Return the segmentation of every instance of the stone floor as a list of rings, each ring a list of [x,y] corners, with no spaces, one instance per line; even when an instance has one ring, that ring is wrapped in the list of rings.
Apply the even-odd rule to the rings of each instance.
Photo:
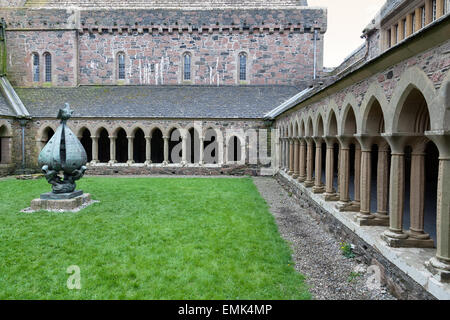
[[[278,184],[275,179],[267,177],[255,177],[253,180],[259,191],[270,207],[271,211],[275,218],[282,236],[291,245],[296,270],[306,276],[311,291],[315,299],[322,300],[395,300],[384,287],[376,285],[370,280],[374,278],[367,270],[368,266],[359,262],[357,257],[348,259],[342,253],[339,241],[326,231],[307,213],[306,209],[302,209],[294,198]]]

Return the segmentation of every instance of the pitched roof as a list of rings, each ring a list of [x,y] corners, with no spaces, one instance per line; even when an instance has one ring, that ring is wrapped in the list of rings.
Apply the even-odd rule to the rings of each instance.
[[[200,119],[210,118],[227,119],[262,119],[265,114],[298,93],[302,89],[291,86],[155,86],[83,86],[74,88],[19,88],[15,90],[30,113],[34,117],[56,117],[58,111],[67,101],[75,112],[73,117],[140,118],[177,118]]]
[[[0,116],[15,116],[15,114],[11,108],[9,106],[1,93],[0,94]]]

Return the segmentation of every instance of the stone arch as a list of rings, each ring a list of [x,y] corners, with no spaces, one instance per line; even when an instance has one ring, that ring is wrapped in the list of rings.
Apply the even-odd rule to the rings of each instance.
[[[151,138],[151,162],[154,163],[163,163],[164,161],[164,147],[163,130],[158,127],[159,126],[155,126],[149,130],[149,135]]]
[[[305,126],[305,122],[303,118],[300,121],[300,130],[299,132],[301,137],[304,137],[306,132]]]
[[[314,134],[314,128],[312,118],[309,114],[306,127],[306,136],[308,137],[312,137]]]
[[[116,139],[116,150],[115,160],[119,163],[126,163],[128,160],[128,144],[129,142],[127,138],[128,135],[125,129],[121,127],[120,127],[116,129],[115,128],[113,135]]]
[[[135,127],[131,132],[132,132],[133,142],[133,161],[136,163],[145,163],[146,159],[146,140],[145,133],[143,129],[139,127]]]
[[[227,161],[230,162],[238,162],[243,161],[243,155],[244,157],[243,150],[244,145],[245,147],[245,143],[239,135],[231,135],[227,140]]]
[[[387,123],[386,126],[386,131],[390,133],[395,132],[399,132],[398,124],[402,121],[399,121],[399,117],[406,100],[412,91],[417,90],[422,94],[428,107],[428,111],[430,116],[430,121],[433,130],[440,121],[438,120],[439,114],[438,110],[434,110],[430,107],[436,95],[436,91],[431,81],[423,71],[416,67],[411,67],[402,74],[393,94],[391,101],[391,113],[386,118]]]
[[[77,135],[86,152],[88,162],[92,161],[93,160],[92,153],[92,141],[91,132],[85,125],[78,130],[78,134]]]
[[[327,117],[326,123],[326,135],[329,136],[337,136],[338,134],[338,123],[337,116],[336,112],[332,109],[330,109],[330,110]]]
[[[11,163],[12,159],[12,131],[11,127],[8,122],[4,122],[0,121],[0,164],[7,164]]]
[[[203,153],[204,157],[204,162],[208,164],[215,164],[222,163],[223,156],[222,154],[223,144],[223,140],[220,129],[210,126],[209,125],[203,133],[204,145],[204,149]]]
[[[345,105],[342,111],[341,124],[341,130],[340,134],[343,135],[352,135],[357,133],[358,131],[358,123],[357,121],[358,117],[354,107],[350,104],[346,104],[348,105]]]
[[[362,115],[361,130],[362,133],[366,133],[374,135],[384,133],[385,131],[385,113],[383,109],[379,100],[372,96],[369,101],[364,111],[366,114]]]
[[[437,96],[432,105],[431,109],[437,109],[439,114],[438,119],[443,119],[435,125],[431,124],[432,128],[441,129],[445,131],[450,131],[450,71],[448,71],[446,77],[442,83],[440,90],[438,92]]]
[[[105,163],[111,160],[110,147],[110,139],[109,130],[102,126],[98,128],[97,128],[95,132],[95,135],[98,139],[98,158],[99,162]]]
[[[361,104],[360,113],[360,119],[357,121],[361,124],[359,127],[361,131],[358,133],[365,133],[373,131],[373,128],[369,128],[367,127],[371,120],[368,113],[373,112],[374,103],[378,103],[382,113],[383,119],[387,119],[386,118],[388,114],[389,103],[381,86],[377,82],[373,82],[369,87],[367,91]]]
[[[37,134],[36,141],[38,146],[39,152],[41,151],[54,134],[57,128],[53,125],[48,125],[40,128]]]
[[[323,137],[324,135],[324,125],[323,118],[321,113],[318,113],[317,117],[315,123],[316,121],[315,130],[315,136],[319,137]]]
[[[293,135],[296,139],[299,135],[299,122],[297,116],[294,121],[294,128]]]

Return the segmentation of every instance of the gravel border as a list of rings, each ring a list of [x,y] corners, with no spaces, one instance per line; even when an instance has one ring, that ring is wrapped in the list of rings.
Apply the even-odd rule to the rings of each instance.
[[[397,300],[389,293],[385,287],[371,285],[370,281],[373,277],[371,272],[367,272],[368,265],[359,263],[357,258],[347,258],[342,254],[340,242],[327,232],[309,215],[307,210],[301,208],[296,199],[278,184],[276,180],[270,177],[253,177],[254,183],[269,206],[271,212],[274,216],[281,235],[289,244],[293,253],[292,257],[295,263],[295,269],[306,277],[306,281],[314,298],[318,300]]]

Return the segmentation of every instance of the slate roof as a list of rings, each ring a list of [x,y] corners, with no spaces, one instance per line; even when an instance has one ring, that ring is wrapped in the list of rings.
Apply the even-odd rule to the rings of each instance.
[[[10,108],[2,94],[0,92],[0,116],[14,116],[16,115],[11,108]]]
[[[230,119],[262,119],[265,114],[300,92],[302,88],[290,86],[155,86],[83,86],[74,88],[17,88],[16,91],[27,109],[33,117],[55,117],[58,111],[67,101],[75,112],[73,117],[141,118],[188,118],[203,119],[207,118]]]

